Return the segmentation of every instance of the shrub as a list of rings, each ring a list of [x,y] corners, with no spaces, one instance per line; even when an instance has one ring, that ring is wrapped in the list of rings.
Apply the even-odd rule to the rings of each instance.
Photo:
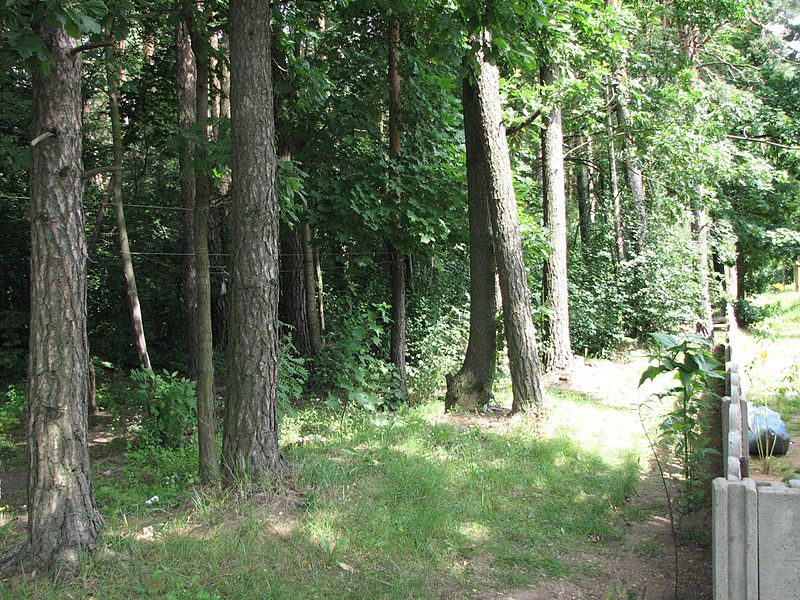
[[[165,370],[162,374],[144,370],[134,370],[130,375],[136,386],[135,393],[143,409],[142,426],[142,438],[144,442],[161,446],[174,448],[186,444],[196,425],[196,408],[195,383],[188,379],[179,377],[177,372],[171,373]]]
[[[698,507],[705,494],[703,483],[709,479],[709,459],[714,450],[709,447],[707,434],[709,427],[707,416],[711,399],[714,395],[711,389],[711,379],[721,379],[724,375],[718,370],[721,365],[712,355],[710,342],[706,339],[695,335],[678,337],[661,333],[653,333],[649,335],[656,345],[656,352],[649,357],[656,363],[649,366],[641,376],[640,385],[664,373],[672,374],[674,382],[656,396],[660,398],[671,397],[675,400],[672,409],[667,412],[659,427],[660,439],[672,445],[674,454],[682,469],[683,483],[679,501],[682,508],[689,509]]]

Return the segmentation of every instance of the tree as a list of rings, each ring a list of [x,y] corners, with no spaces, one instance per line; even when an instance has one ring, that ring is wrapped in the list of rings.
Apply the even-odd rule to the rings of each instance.
[[[185,255],[184,266],[184,295],[187,335],[188,374],[190,379],[197,379],[197,305],[196,270],[194,252],[195,179],[193,161],[193,146],[191,142],[191,135],[196,119],[196,67],[191,38],[191,6],[183,6],[184,14],[178,22],[176,30],[176,72],[178,125],[182,136],[179,160],[181,196],[181,205],[183,209],[183,250]]]
[[[544,268],[544,304],[548,311],[545,321],[545,336],[548,342],[546,365],[549,369],[562,370],[568,369],[574,361],[570,339],[569,302],[567,272],[567,228],[562,116],[561,105],[556,101],[550,108],[549,114],[545,117],[542,137],[543,223],[551,235],[552,250],[546,258]],[[546,63],[540,67],[542,85],[552,85],[558,75],[558,66]]]
[[[117,224],[120,249],[135,345],[141,366],[148,371],[152,370],[145,334],[140,301],[128,236],[122,196],[123,191],[122,174],[124,153],[119,105],[119,70],[112,44],[107,44],[105,54],[106,62],[105,66],[108,90],[109,106],[112,134],[113,156],[113,167],[111,184]],[[106,34],[110,37],[113,33],[114,16],[109,16]]]
[[[478,92],[474,83],[465,78],[462,85],[462,101],[466,158],[469,231],[470,289],[470,309],[468,346],[462,367],[455,375],[447,377],[447,387],[445,406],[447,410],[457,407],[470,411],[485,407],[490,402],[495,373],[496,351],[496,267],[489,209],[488,170],[489,163],[483,152],[478,125],[481,117],[477,100]]]
[[[211,317],[211,292],[208,235],[211,200],[211,181],[208,151],[209,75],[210,50],[205,16],[199,10],[194,16],[194,25],[191,32],[191,43],[197,66],[196,74],[195,113],[199,133],[198,142],[194,147],[196,154],[194,162],[195,196],[193,222],[193,250],[195,261],[196,282],[197,348],[197,381],[196,390],[199,452],[199,472],[202,481],[206,482],[216,477],[218,465],[214,419],[214,385],[213,340]]]
[[[277,310],[279,277],[278,244],[278,207],[275,186],[276,158],[274,144],[274,124],[270,49],[269,1],[265,0],[232,0],[230,4],[229,28],[230,40],[233,222],[233,247],[229,347],[229,379],[223,438],[223,471],[229,483],[244,476],[253,481],[267,480],[282,470],[283,462],[278,445],[276,402],[277,398],[278,334]]]
[[[29,450],[28,540],[19,551],[0,560],[0,577],[20,568],[45,570],[58,580],[73,575],[83,554],[95,548],[102,523],[93,500],[87,436],[88,343],[86,333],[86,250],[82,206],[83,188],[81,102],[81,55],[74,52],[77,43],[60,28],[42,18],[33,25],[51,60],[36,66],[33,74],[31,194],[31,329],[29,362],[27,431]]]
[[[534,330],[530,309],[530,300],[518,221],[516,200],[499,95],[499,69],[484,59],[479,46],[476,52],[475,87],[469,86],[470,93],[474,93],[480,119],[476,124],[488,175],[486,183],[490,198],[489,206],[493,230],[503,309],[504,329],[508,350],[513,392],[513,411],[544,411],[545,398],[542,384]]]

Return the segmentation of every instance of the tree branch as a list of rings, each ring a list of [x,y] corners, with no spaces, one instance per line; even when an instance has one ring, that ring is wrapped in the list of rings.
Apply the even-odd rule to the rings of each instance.
[[[529,116],[522,122],[506,130],[506,136],[510,138],[516,135],[522,130],[534,122],[541,114],[541,109],[539,109]]]
[[[731,139],[749,142],[760,143],[769,145],[785,149],[794,150],[800,150],[800,146],[788,145],[776,142],[766,139],[758,137],[754,138],[754,137],[741,136],[730,134],[726,136]]]
[[[72,49],[68,55],[73,56],[81,52],[98,48],[102,48],[110,46],[116,43],[112,40],[103,40],[105,41],[94,42],[80,45]]]

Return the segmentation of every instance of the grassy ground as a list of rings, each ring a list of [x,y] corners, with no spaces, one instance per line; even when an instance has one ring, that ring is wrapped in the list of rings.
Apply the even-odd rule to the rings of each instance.
[[[336,414],[311,408],[285,418],[281,441],[293,474],[289,482],[268,490],[245,489],[250,495],[195,486],[195,447],[179,451],[144,449],[95,460],[95,496],[107,523],[99,549],[71,586],[54,588],[40,578],[21,577],[0,584],[0,596],[39,598],[408,598],[478,598],[502,590],[530,585],[544,578],[575,575],[580,570],[572,557],[620,540],[620,523],[627,518],[626,499],[634,494],[645,449],[635,415],[627,408],[605,405],[586,395],[554,390],[549,424],[539,430],[527,419],[444,415],[439,403],[412,408],[374,423],[360,414]],[[0,552],[21,541],[25,526],[6,517],[7,526],[0,528]],[[608,429],[625,426],[625,435],[608,436]],[[158,494],[159,505],[147,508],[144,500]]]
[[[765,294],[757,300],[757,305],[764,307],[770,315],[761,323],[748,329],[743,341],[746,397],[757,405],[766,405],[781,414],[794,440],[800,439],[800,293]],[[753,461],[756,474],[762,478],[781,479],[800,470],[800,452],[794,444],[786,456]]]

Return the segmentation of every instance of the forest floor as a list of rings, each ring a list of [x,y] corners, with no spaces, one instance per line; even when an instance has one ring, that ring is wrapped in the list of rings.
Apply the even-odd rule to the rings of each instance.
[[[359,411],[332,412],[321,408],[300,408],[283,419],[281,445],[293,472],[289,480],[258,488],[244,482],[234,491],[196,485],[196,445],[170,450],[132,445],[130,434],[114,429],[106,416],[94,422],[91,435],[95,498],[107,524],[100,546],[74,583],[57,588],[30,574],[0,583],[0,597],[43,598],[415,598],[657,600],[674,598],[676,545],[678,554],[677,598],[699,600],[711,598],[710,519],[707,511],[676,519],[674,538],[662,478],[640,420],[641,413],[650,431],[664,407],[647,401],[652,388],[638,388],[638,379],[648,361],[642,352],[623,359],[581,361],[567,377],[549,380],[550,410],[543,425],[499,411],[489,415],[446,415],[438,402],[370,418]],[[800,355],[800,296],[783,307],[767,325],[774,335],[752,334],[747,339],[751,397],[765,398],[784,412],[793,435],[800,433],[800,405],[787,378]],[[15,448],[4,450],[0,507],[0,554],[24,539],[24,442],[17,431]],[[770,475],[779,478],[797,465],[794,446],[786,458],[769,460]],[[658,450],[668,487],[674,498],[676,468]],[[500,405],[511,404],[507,387],[497,392]],[[144,502],[154,495],[160,499],[150,507]]]

